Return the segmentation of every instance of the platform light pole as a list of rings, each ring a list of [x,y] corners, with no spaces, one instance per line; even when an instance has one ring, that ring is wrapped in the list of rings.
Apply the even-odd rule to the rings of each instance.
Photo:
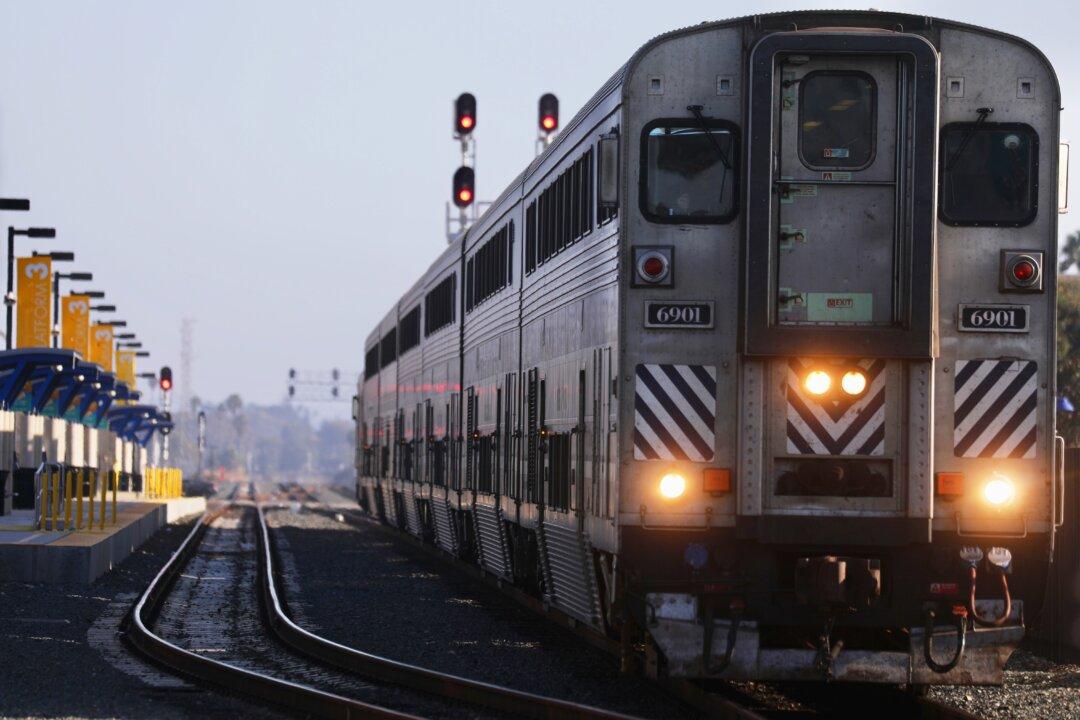
[[[7,290],[4,300],[6,307],[6,321],[5,342],[7,351],[12,348],[13,311],[16,300],[14,293],[14,241],[16,236],[23,236],[33,238],[54,238],[57,231],[53,228],[32,227],[22,230],[9,226],[8,231],[7,256]],[[28,203],[25,209],[29,209]]]
[[[8,198],[0,198],[0,211],[30,211],[30,203],[28,199]],[[9,236],[8,294],[11,295],[12,275],[12,269],[10,257],[13,255],[13,243]],[[8,313],[7,332],[5,337],[10,337],[11,329],[11,312],[9,308]],[[7,343],[7,350],[11,347],[10,340]],[[5,303],[8,303],[8,296],[5,296]],[[11,301],[15,300],[12,296]]]

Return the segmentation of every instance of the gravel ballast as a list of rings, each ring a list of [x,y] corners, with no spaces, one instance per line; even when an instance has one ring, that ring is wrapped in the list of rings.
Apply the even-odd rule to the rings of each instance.
[[[696,715],[641,679],[620,675],[614,659],[435,557],[362,521],[352,523],[314,512],[271,511],[268,516],[285,577],[294,579],[284,588],[290,611],[301,625],[336,642],[401,661],[534,693],[584,703],[643,717],[684,718]]]

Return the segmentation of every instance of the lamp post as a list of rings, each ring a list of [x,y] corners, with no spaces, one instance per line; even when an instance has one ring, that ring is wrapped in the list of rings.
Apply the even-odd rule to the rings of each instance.
[[[54,238],[56,234],[55,228],[47,228],[33,227],[22,230],[9,226],[8,231],[7,256],[7,290],[4,300],[6,307],[6,332],[5,337],[6,349],[10,350],[12,346],[13,311],[16,300],[14,293],[14,241],[16,236],[24,236],[32,238]],[[27,203],[26,209],[30,208]]]
[[[53,337],[53,348],[59,347],[60,331],[60,280],[65,279],[76,281],[91,281],[93,277],[92,273],[84,272],[78,272],[66,273],[54,272],[53,287],[53,329],[52,333]]]

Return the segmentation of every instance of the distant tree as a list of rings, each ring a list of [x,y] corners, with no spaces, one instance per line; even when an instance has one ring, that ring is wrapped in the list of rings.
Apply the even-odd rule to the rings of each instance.
[[[1064,246],[1061,247],[1060,252],[1061,258],[1059,262],[1059,272],[1064,273],[1074,266],[1080,268],[1080,231],[1076,231],[1067,236]]]
[[[1057,304],[1058,343],[1057,348],[1058,369],[1057,386],[1058,396],[1067,398],[1075,405],[1080,407],[1080,277],[1072,276],[1059,277]],[[1066,412],[1058,411],[1058,431],[1064,438],[1068,447],[1080,447],[1080,412]],[[1080,234],[1075,234],[1069,238],[1077,238],[1080,244]]]

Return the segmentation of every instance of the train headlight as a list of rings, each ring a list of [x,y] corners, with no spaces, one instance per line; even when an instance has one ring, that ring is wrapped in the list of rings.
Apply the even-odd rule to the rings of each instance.
[[[860,370],[854,369],[848,371],[842,376],[841,383],[842,390],[848,395],[854,397],[862,395],[866,390],[868,383],[866,375]]]
[[[672,472],[664,475],[661,479],[659,485],[660,494],[665,498],[671,500],[676,499],[684,494],[686,487],[686,479],[679,473]]]
[[[832,384],[832,380],[828,373],[823,370],[813,370],[806,374],[803,380],[803,386],[806,391],[812,395],[818,396],[822,396],[829,392]]]
[[[1016,494],[1016,489],[1014,483],[1008,478],[1000,474],[996,474],[983,486],[983,498],[991,505],[997,507],[1002,507],[1012,502]]]

